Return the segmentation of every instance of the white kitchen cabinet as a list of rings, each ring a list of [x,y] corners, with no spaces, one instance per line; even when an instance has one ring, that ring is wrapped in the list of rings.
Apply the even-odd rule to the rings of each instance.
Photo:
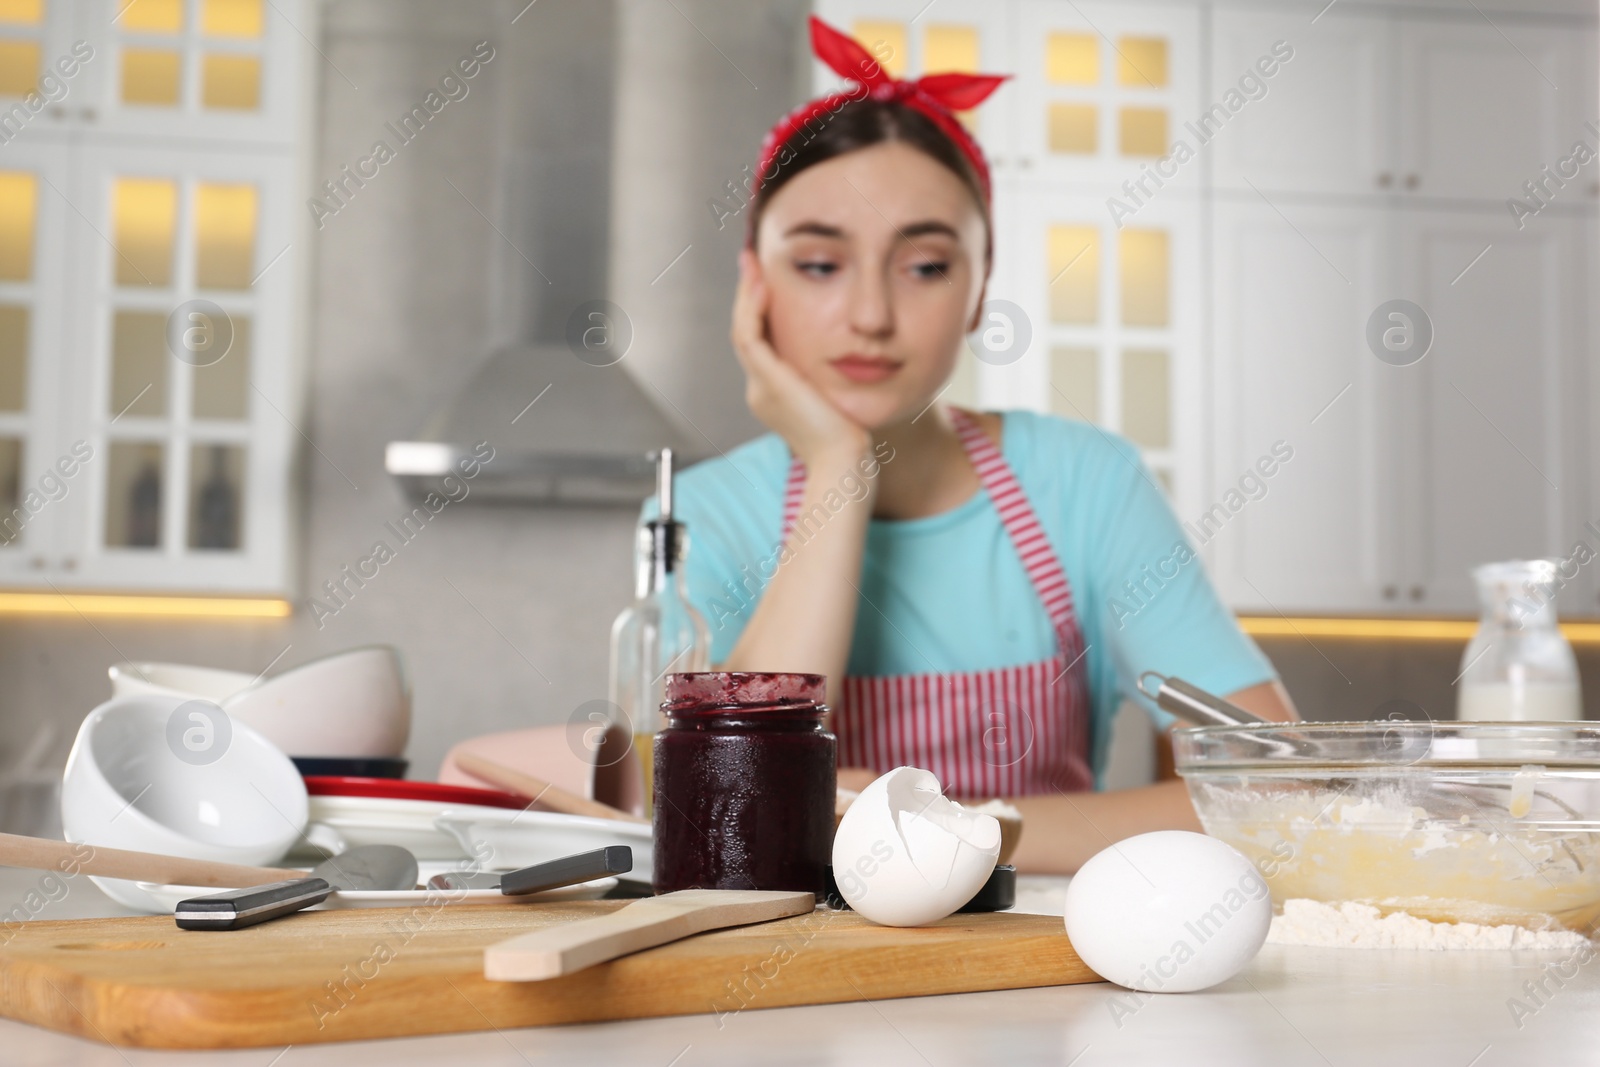
[[[63,414],[64,441],[87,440],[97,453],[64,511],[66,529],[58,548],[75,585],[106,589],[168,588],[178,574],[188,588],[246,592],[288,588],[285,502],[290,499],[289,464],[296,433],[286,420],[295,407],[291,392],[292,317],[274,312],[293,305],[299,258],[290,240],[299,214],[291,156],[275,150],[136,149],[118,144],[79,151],[75,200],[88,218],[73,246],[84,290],[68,337],[80,359],[67,364],[69,404]],[[99,236],[125,234],[130,202],[165,194],[172,198],[172,228],[143,252],[124,252]],[[203,344],[230,344],[222,358],[203,352],[177,359],[168,334],[180,328]],[[175,328],[169,323],[175,309],[191,309]],[[152,261],[168,273],[147,279]],[[240,215],[254,220],[247,233],[236,220]],[[235,199],[249,205],[230,216]]]
[[[1438,614],[1476,613],[1471,567],[1494,559],[1565,553],[1580,535],[1588,497],[1582,393],[1593,358],[1585,270],[1594,250],[1592,165],[1520,232],[1505,203],[1580,138],[1595,144],[1579,113],[1593,98],[1593,23],[1467,19],[1413,12],[1339,14],[1335,9],[1295,35],[1296,58],[1278,76],[1287,90],[1295,73],[1309,74],[1318,99],[1267,98],[1238,117],[1236,140],[1219,137],[1213,221],[1214,494],[1220,497],[1253,457],[1251,441],[1274,437],[1329,376],[1352,386],[1306,433],[1338,445],[1298,452],[1268,497],[1241,510],[1238,542],[1218,536],[1210,558],[1226,599],[1237,608],[1255,611]],[[1375,359],[1365,339],[1368,316],[1395,297],[1418,303],[1433,321],[1433,350],[1415,366],[1395,367]],[[1219,82],[1262,35],[1285,32],[1281,17],[1259,10],[1216,10],[1211,71]],[[1265,355],[1276,331],[1320,356],[1288,368]],[[1590,577],[1585,573],[1561,599],[1563,611],[1591,612]],[[1377,260],[1345,262],[1356,233]]]
[[[996,160],[996,269],[989,295],[1017,302],[1033,327],[1033,350],[1012,366],[977,365],[960,396],[1085,418],[1133,438],[1196,534],[1225,599],[1237,609],[1270,613],[1428,614],[1476,612],[1469,567],[1506,556],[1565,553],[1582,534],[1600,458],[1586,431],[1595,376],[1591,304],[1600,162],[1586,164],[1521,231],[1506,204],[1583,142],[1595,147],[1596,41],[1594,13],[1411,5],[1307,6],[1288,2],[1078,4],[1069,0],[1015,0],[985,6],[983,65],[1017,77],[980,112],[980,135]],[[1393,298],[1419,303],[1436,328],[1433,351],[1418,364],[1396,367],[1374,356],[1365,335],[1374,310]],[[826,0],[818,13],[859,33],[883,13],[902,22],[911,48],[933,14],[978,20],[970,6],[924,8],[917,0]],[[1294,449],[1257,498],[1226,506],[1278,440]],[[1593,613],[1595,581],[1586,570],[1561,599],[1566,613]],[[1127,292],[1159,293],[1160,315],[1126,314]],[[1192,158],[1160,157],[1187,141]]]
[[[1011,366],[988,368],[1006,385],[999,402],[1091,422],[1124,435],[1140,449],[1147,463],[1180,510],[1199,506],[1204,473],[1200,406],[1184,400],[1202,391],[1200,278],[1203,273],[1201,210],[1197,198],[1176,193],[1151,201],[1121,228],[1107,217],[1100,197],[1066,190],[1037,176],[1022,182],[1016,198],[1022,221],[1004,231],[1014,283],[996,294],[1018,303],[1032,324],[1033,338],[1028,354]]]
[[[1470,568],[1491,560],[1564,554],[1583,532],[1586,499],[1581,408],[1589,343],[1584,298],[1593,222],[1549,215],[1519,233],[1495,210],[1377,212],[1348,207],[1220,203],[1214,214],[1217,278],[1214,410],[1217,459],[1212,478],[1218,500],[1277,439],[1294,446],[1294,458],[1269,480],[1267,494],[1222,520],[1205,551],[1227,601],[1245,611],[1469,614],[1477,609]],[[1416,364],[1394,366],[1375,359],[1365,340],[1371,310],[1396,297],[1416,302],[1432,322],[1432,348]],[[1562,600],[1569,610],[1580,610],[1582,582]]]
[[[1015,71],[1019,89],[1013,99],[1017,159],[1024,172],[1057,186],[1092,193],[1109,213],[1111,196],[1138,208],[1140,200],[1200,189],[1200,168],[1192,162],[1165,161],[1165,175],[1158,167],[1180,139],[1195,147],[1195,138],[1184,131],[1182,122],[1197,112],[1201,49],[1199,4],[1098,4],[1040,0],[1025,0],[1017,5],[1016,46],[1010,71]]]
[[[1416,211],[1400,220],[1404,292],[1427,312],[1435,329],[1431,352],[1417,364],[1395,370],[1407,389],[1396,464],[1401,476],[1396,500],[1406,529],[1405,598],[1414,610],[1467,613],[1477,606],[1469,569],[1489,560],[1562,555],[1580,535],[1587,513],[1578,423],[1593,415],[1571,402],[1581,396],[1588,347],[1583,314],[1588,289],[1583,243],[1591,227],[1571,218],[1547,216],[1518,231],[1494,212]]]
[[[1396,184],[1391,149],[1394,95],[1394,16],[1382,13],[1356,13],[1334,6],[1311,24],[1305,11],[1217,8],[1212,17],[1210,75],[1205,108],[1222,103],[1225,93],[1250,75],[1274,67],[1273,46],[1281,41],[1293,54],[1277,64],[1271,77],[1259,78],[1262,94],[1222,121],[1208,145],[1215,162],[1215,187],[1246,192],[1359,195],[1383,192]]]
[[[96,59],[85,66],[84,105],[92,108],[94,130],[142,139],[173,137],[196,143],[294,146],[306,122],[301,113],[306,72],[303,54],[316,33],[312,5],[262,0],[76,0],[70,4],[57,0],[50,6],[69,6],[77,10],[77,36],[96,49]]]
[[[1357,207],[1288,205],[1281,211],[1258,201],[1218,204],[1213,216],[1215,349],[1210,386],[1216,454],[1210,480],[1214,493],[1201,510],[1183,514],[1225,599],[1238,609],[1256,612],[1366,611],[1393,598],[1399,582],[1398,531],[1394,506],[1396,369],[1378,363],[1362,339],[1368,312],[1391,290],[1388,265],[1391,237],[1382,215]],[[1263,456],[1270,471],[1279,441],[1293,452],[1269,477],[1261,477]]]
[[[1326,12],[1312,25],[1301,12],[1219,8],[1214,15],[1210,99],[1214,100],[1278,40],[1287,41],[1295,54],[1266,85],[1266,95],[1242,108],[1215,139],[1217,187],[1308,194],[1357,194],[1389,191],[1429,197],[1503,201],[1567,153],[1590,114],[1594,93],[1583,51],[1593,48],[1593,31],[1560,24],[1451,19],[1429,14]]]
[[[292,588],[292,470],[299,412],[296,366],[305,275],[303,176],[309,144],[302,33],[312,5],[261,0],[142,0],[136,5],[58,2],[0,7],[0,38],[39,39],[40,48],[0,50],[0,87],[26,110],[26,88],[68,54],[80,62],[55,99],[21,124],[0,160],[0,387],[0,516],[28,506],[29,490],[45,503],[0,550],[0,585],[28,589],[285,594]]]
[[[71,153],[63,143],[41,143],[38,139],[7,143],[0,164],[0,506],[0,583],[17,584],[33,579],[62,537],[60,500],[82,489],[82,478],[63,478],[51,469],[70,443],[60,441],[61,378],[55,356],[67,349],[66,333],[73,321],[67,286],[69,226],[76,222],[68,203],[54,190],[72,187]],[[70,458],[65,469],[79,473]]]
[[[1594,117],[1595,84],[1580,78],[1582,45],[1593,47],[1594,34],[1546,24],[1525,25],[1502,19],[1494,26],[1479,18],[1464,23],[1421,17],[1398,20],[1397,74],[1399,134],[1396,157],[1397,186],[1426,197],[1473,198],[1502,204],[1509,197],[1523,197],[1522,183],[1540,178],[1541,166],[1556,164],[1581,134],[1592,141],[1582,125]]]

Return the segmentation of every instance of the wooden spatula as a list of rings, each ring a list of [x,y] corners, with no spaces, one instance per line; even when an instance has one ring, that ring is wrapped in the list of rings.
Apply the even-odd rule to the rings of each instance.
[[[544,804],[547,808],[562,813],[648,824],[649,820],[603,803],[574,794],[537,777],[469,752],[460,752],[455,755],[456,767],[515,795]]]
[[[611,959],[710,930],[762,922],[810,912],[816,904],[812,893],[791,892],[691,889],[638,900],[604,916],[541,929],[489,946],[485,951],[485,978],[500,981],[532,981],[562,976]]]
[[[54,840],[0,833],[0,865],[86,874],[157,883],[229,888],[254,886],[280,881],[297,873],[280,869],[250,867]]]

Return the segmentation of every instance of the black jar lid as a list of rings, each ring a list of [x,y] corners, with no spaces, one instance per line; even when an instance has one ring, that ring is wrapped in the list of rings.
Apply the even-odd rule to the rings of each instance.
[[[1016,900],[1016,869],[1012,864],[998,864],[982,888],[956,913],[975,913],[1004,911],[1014,907]],[[834,878],[832,864],[827,867],[827,893],[825,899],[826,905],[837,910],[849,910],[849,905],[845,902]]]

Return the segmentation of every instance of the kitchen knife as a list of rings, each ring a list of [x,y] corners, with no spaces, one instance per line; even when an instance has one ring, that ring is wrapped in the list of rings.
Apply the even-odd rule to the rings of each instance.
[[[629,846],[615,845],[557,859],[508,872],[492,872],[453,871],[435,875],[428,882],[429,888],[444,890],[498,889],[507,896],[536,893],[630,872],[633,866],[632,850]]]
[[[313,867],[308,876],[255,887],[180,901],[174,914],[177,927],[187,930],[233,930],[255,925],[320,903],[335,891],[406,890],[415,888],[418,870],[416,860],[409,851],[394,845],[379,844],[354,847]]]

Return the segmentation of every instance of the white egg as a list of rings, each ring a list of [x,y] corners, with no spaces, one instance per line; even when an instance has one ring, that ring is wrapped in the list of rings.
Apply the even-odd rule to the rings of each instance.
[[[1079,956],[1094,971],[1115,984],[1146,992],[1185,992],[1208,988],[1233,976],[1258,952],[1268,933],[1273,907],[1267,883],[1244,855],[1220,840],[1184,830],[1141,834],[1112,845],[1092,857],[1073,878],[1067,891],[1064,916],[1066,931]]]
[[[876,779],[862,791],[843,816],[834,839],[832,858],[835,881],[850,907],[875,923],[892,926],[914,926],[928,924],[955,912],[973,897],[993,873],[1000,849],[1000,824],[994,817],[972,812],[943,796],[936,775],[918,768],[900,767]]]

